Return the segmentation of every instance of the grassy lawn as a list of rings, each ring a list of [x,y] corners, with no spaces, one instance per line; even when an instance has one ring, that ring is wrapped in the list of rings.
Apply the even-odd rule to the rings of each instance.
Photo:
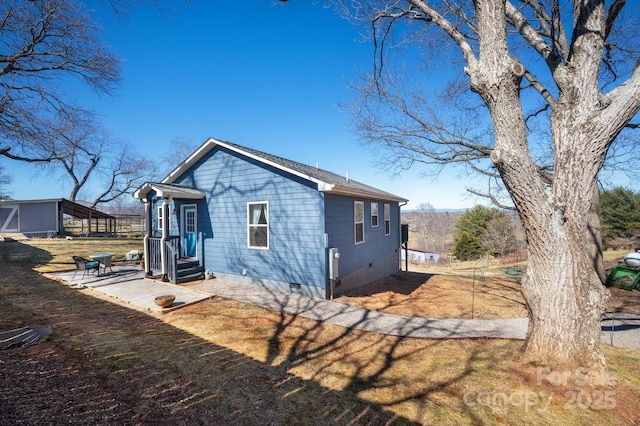
[[[435,340],[400,338],[347,329],[216,297],[157,318],[91,295],[90,290],[78,290],[47,279],[37,272],[73,269],[70,255],[112,250],[118,257],[132,249],[140,249],[141,240],[32,240],[25,244],[16,242],[0,243],[0,331],[32,324],[49,325],[55,333],[46,341],[22,350],[0,353],[0,386],[11,391],[0,395],[0,416],[3,424],[341,424],[529,424],[534,425],[579,424],[607,425],[634,424],[640,416],[640,352],[607,347],[606,352],[611,373],[609,386],[565,387],[558,379],[564,372],[543,372],[542,367],[521,362],[519,350],[523,342],[485,339]]]
[[[143,242],[142,238],[134,239],[87,238],[77,238],[70,240],[54,238],[55,239],[33,239],[23,242],[42,251],[39,255],[44,257],[38,259],[34,265],[36,271],[41,272],[54,272],[65,271],[75,269],[75,265],[71,256],[81,256],[88,259],[91,253],[102,252],[114,253],[113,262],[116,264],[124,262],[126,253],[131,250],[138,250],[143,251]]]

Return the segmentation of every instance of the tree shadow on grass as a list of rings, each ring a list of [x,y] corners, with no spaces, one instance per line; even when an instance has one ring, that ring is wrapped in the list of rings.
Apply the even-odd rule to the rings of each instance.
[[[5,267],[13,266],[29,270],[45,264],[54,258],[48,251],[12,240],[6,240],[1,242],[0,243],[0,263]]]
[[[409,295],[419,288],[427,283],[435,274],[402,271],[389,277],[382,278],[367,285],[346,292],[340,295],[351,297],[365,297],[389,291],[404,295]]]
[[[12,305],[12,309],[0,311],[0,323],[35,321],[53,328],[54,333],[48,340],[22,350],[2,354],[0,365],[0,386],[13,391],[0,395],[0,417],[8,424],[290,424],[410,424],[405,418],[384,410],[381,405],[365,401],[350,391],[335,391],[310,380],[298,378],[287,371],[287,366],[269,365],[185,331],[142,313],[98,299],[45,278],[30,269],[36,262],[34,248],[22,244],[19,249],[9,251],[0,245],[0,259],[12,261],[12,267],[0,276],[0,292],[3,302]]]
[[[479,277],[453,276],[408,272],[403,272],[374,282],[370,285],[344,294],[337,298],[337,302],[364,307],[393,314],[429,318],[509,318],[526,316],[526,308],[519,286],[511,281],[493,277]]]
[[[282,306],[279,311],[264,310],[262,318],[270,323],[270,327],[265,327],[257,339],[269,339],[266,351],[266,363],[278,367],[282,366],[318,383],[328,383],[346,393],[360,396],[398,413],[410,413],[409,418],[420,423],[446,420],[447,413],[455,412],[474,423],[478,422],[475,412],[464,406],[461,390],[474,373],[500,361],[499,357],[493,358],[491,351],[484,351],[464,340],[417,339],[367,332],[359,329],[377,320],[375,311],[362,310],[354,316],[352,307],[338,304],[336,310],[328,314],[322,314],[324,321],[314,321],[284,312],[298,302],[297,310],[306,314],[322,302],[317,299],[299,298],[295,295],[272,291],[269,295]],[[254,310],[244,318],[233,312],[233,318],[252,330],[260,327]],[[396,327],[398,332],[409,334],[421,327],[410,317]],[[331,321],[347,314],[352,318],[351,327],[341,327],[330,325]],[[456,334],[456,329],[442,331]],[[499,348],[501,344],[506,341],[494,341]],[[459,350],[466,345],[471,347],[467,350]],[[443,354],[452,353],[450,360]],[[444,364],[436,361],[445,358]]]

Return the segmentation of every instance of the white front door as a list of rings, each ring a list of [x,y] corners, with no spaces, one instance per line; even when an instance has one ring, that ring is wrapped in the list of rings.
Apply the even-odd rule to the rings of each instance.
[[[181,216],[182,220],[181,232],[182,236],[182,256],[185,257],[193,258],[197,257],[197,207],[194,203],[193,205],[182,205],[181,208],[182,212]]]

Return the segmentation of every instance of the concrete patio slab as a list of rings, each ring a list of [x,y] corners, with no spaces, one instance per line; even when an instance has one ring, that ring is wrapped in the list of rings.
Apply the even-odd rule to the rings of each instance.
[[[98,275],[94,273],[83,276],[82,270],[74,275],[75,271],[51,274],[46,274],[50,277],[74,285],[89,288],[117,298],[135,305],[140,308],[146,309],[158,313],[163,313],[210,298],[211,294],[196,290],[158,281],[151,280],[144,277],[144,272],[138,267],[132,266],[113,266],[113,272]],[[155,297],[169,294],[175,295],[176,299],[170,308],[162,308],[156,305],[154,301]]]

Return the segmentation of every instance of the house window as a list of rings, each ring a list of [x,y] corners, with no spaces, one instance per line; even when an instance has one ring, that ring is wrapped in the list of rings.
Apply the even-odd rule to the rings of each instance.
[[[371,203],[371,227],[378,227],[378,203]]]
[[[162,205],[158,207],[158,216],[157,214],[158,221],[157,219],[158,230],[163,230],[164,214],[164,206]]]
[[[268,224],[269,220],[268,202],[254,202],[252,203],[248,203],[247,211],[248,235],[248,247],[258,249],[269,249],[269,228]]]
[[[359,244],[364,242],[364,202],[356,201],[354,203],[354,217],[355,239],[355,244]]]
[[[196,231],[196,213],[195,209],[192,208],[188,210],[185,210],[185,232],[188,233],[195,233]]]
[[[390,235],[390,205],[388,204],[384,204],[384,217],[385,235]]]

